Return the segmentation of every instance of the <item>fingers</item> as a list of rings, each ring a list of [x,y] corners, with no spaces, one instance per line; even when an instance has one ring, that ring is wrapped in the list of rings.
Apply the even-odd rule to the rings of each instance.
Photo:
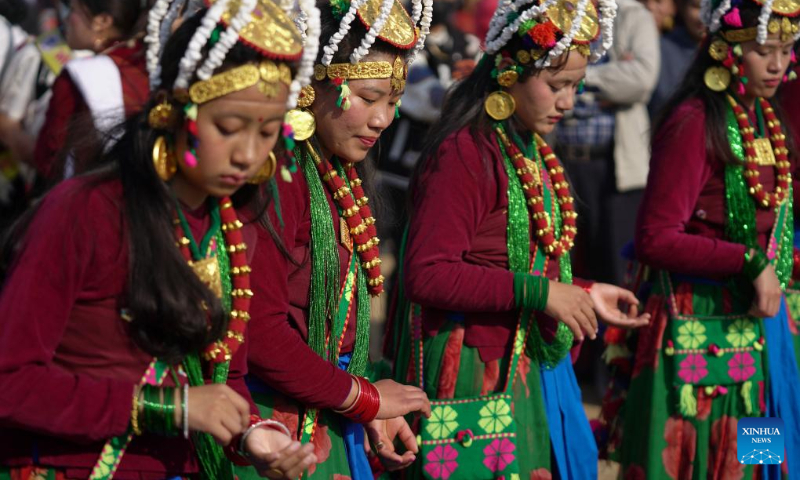
[[[574,338],[581,342],[583,341],[584,337],[583,331],[580,326],[577,320],[571,317],[563,318],[562,321],[570,329],[573,334]]]
[[[418,454],[419,450],[416,440],[416,438],[413,432],[408,424],[405,419],[401,419],[402,423],[399,427],[397,432],[397,436],[408,451],[414,454]]]
[[[639,300],[637,298],[634,293],[626,289],[618,288],[619,294],[618,300],[630,304],[631,306],[635,306],[639,304]]]
[[[266,455],[264,459],[267,463],[266,476],[269,478],[295,479],[312,465],[316,463],[317,459],[314,453],[314,444],[308,444],[302,445],[298,442],[292,442],[289,446],[278,452],[274,452]],[[282,476],[273,475],[272,472],[281,471]]]
[[[250,405],[242,396],[232,389],[226,386],[226,395],[235,409],[239,416],[241,421],[241,429],[244,430],[248,428],[250,413]]]
[[[598,331],[598,323],[596,313],[593,307],[591,300],[587,293],[587,297],[588,302],[582,306],[582,312],[586,315],[589,325],[590,331],[586,333],[588,333],[591,339],[595,339]]]

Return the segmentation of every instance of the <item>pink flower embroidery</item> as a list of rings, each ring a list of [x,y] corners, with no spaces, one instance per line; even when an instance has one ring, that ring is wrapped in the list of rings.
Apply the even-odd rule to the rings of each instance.
[[[756,370],[754,366],[755,361],[751,355],[745,352],[746,353],[737,353],[729,360],[728,364],[730,368],[728,372],[729,376],[736,382],[743,382],[755,374]]]
[[[506,438],[495,440],[485,448],[483,452],[486,456],[483,463],[491,472],[498,472],[504,470],[508,464],[512,463],[515,459],[515,445]]]
[[[709,373],[706,368],[707,362],[703,357],[702,354],[688,354],[686,358],[680,363],[680,370],[678,373],[679,377],[685,382],[691,384],[696,384]]]
[[[438,446],[428,454],[426,458],[427,462],[424,467],[427,473],[434,479],[442,479],[447,480],[458,466],[456,459],[458,456],[458,452],[448,444],[443,446]]]

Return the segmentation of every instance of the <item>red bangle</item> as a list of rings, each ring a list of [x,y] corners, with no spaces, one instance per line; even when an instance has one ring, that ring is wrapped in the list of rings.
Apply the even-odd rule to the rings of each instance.
[[[354,376],[359,388],[357,396],[352,405],[345,410],[336,412],[357,423],[367,423],[375,419],[380,408],[380,394],[377,388],[365,378]]]

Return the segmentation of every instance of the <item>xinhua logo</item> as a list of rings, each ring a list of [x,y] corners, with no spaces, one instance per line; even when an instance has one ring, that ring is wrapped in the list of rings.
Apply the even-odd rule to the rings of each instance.
[[[768,417],[766,418],[743,418],[739,420],[737,430],[737,451],[740,464],[761,464],[765,465],[782,463],[784,458],[784,422],[778,418]]]

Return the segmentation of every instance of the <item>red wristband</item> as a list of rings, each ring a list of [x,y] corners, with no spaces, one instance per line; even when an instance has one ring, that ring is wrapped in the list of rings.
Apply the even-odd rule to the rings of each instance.
[[[345,410],[338,412],[347,418],[358,423],[367,423],[375,419],[380,408],[380,394],[377,388],[365,378],[353,376],[357,382],[359,390],[356,398],[352,405]]]

